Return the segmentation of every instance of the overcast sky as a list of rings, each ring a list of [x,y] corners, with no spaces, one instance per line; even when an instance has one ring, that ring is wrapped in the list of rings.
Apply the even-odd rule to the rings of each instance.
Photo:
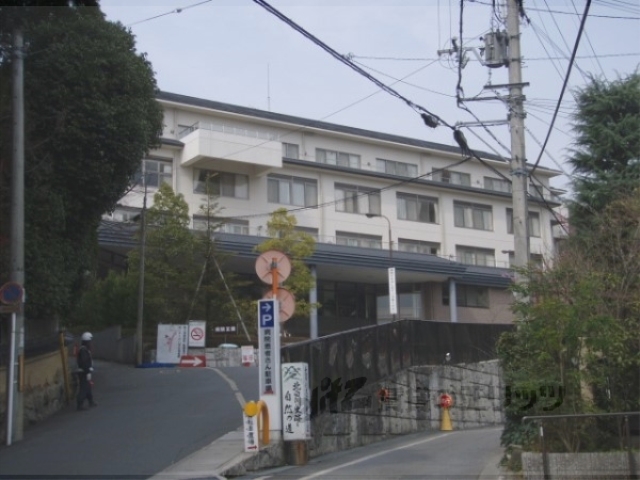
[[[448,128],[429,129],[416,112],[337,60],[251,0],[152,0],[101,0],[101,5],[108,19],[129,26],[136,37],[138,49],[152,62],[160,89],[175,93],[447,144],[455,144]],[[460,0],[270,0],[270,4],[341,54],[351,54],[359,66],[415,103],[435,113],[449,123],[476,121],[470,113],[458,108],[455,96],[459,73],[455,58],[437,52],[451,48],[451,37],[460,37]],[[562,88],[586,2],[582,0],[523,0],[528,22],[522,22],[523,81],[531,84],[526,89],[526,146],[528,162],[536,162]],[[612,80],[637,70],[640,59],[640,0],[593,0],[564,99],[541,165],[571,173],[565,161],[574,138],[570,127],[574,89],[584,86],[589,75]],[[483,47],[481,37],[493,28],[503,30],[504,7],[493,13],[492,0],[464,1],[462,35],[464,47]],[[481,65],[471,50],[460,82],[466,98],[506,94],[506,90],[482,90],[485,85],[507,83],[507,68],[490,69]],[[471,148],[509,156],[510,141],[507,125],[488,127],[495,139],[482,127],[464,131]],[[465,104],[483,123],[506,119],[507,110],[501,101],[470,101]],[[567,188],[567,177],[562,176],[551,182],[555,187]]]

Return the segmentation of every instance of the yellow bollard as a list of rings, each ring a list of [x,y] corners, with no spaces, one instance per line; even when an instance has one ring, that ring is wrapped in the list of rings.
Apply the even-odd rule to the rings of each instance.
[[[244,408],[244,412],[247,416],[252,417],[260,414],[259,419],[258,426],[258,430],[262,429],[262,433],[263,445],[268,445],[270,440],[269,427],[269,415],[267,406],[265,402],[261,400],[257,401],[259,402],[250,401],[246,403]]]
[[[453,405],[453,398],[449,394],[445,393],[440,396],[439,402],[439,406],[442,408],[441,425],[440,431],[452,431],[453,429],[450,415],[449,410]]]
[[[449,412],[449,408],[444,407],[442,410],[441,426],[440,430],[443,431],[451,431],[453,430],[452,426],[451,419]]]

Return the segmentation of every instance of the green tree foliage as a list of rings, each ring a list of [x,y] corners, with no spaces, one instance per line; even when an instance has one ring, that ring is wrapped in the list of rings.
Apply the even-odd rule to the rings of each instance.
[[[592,232],[569,237],[567,245],[549,271],[528,271],[528,283],[518,285],[517,289],[529,300],[516,303],[517,330],[501,337],[498,350],[504,370],[505,380],[512,392],[511,403],[507,408],[508,420],[503,436],[503,443],[534,446],[535,431],[520,424],[522,415],[635,411],[640,410],[640,351],[639,347],[640,317],[640,188],[630,195],[616,200],[591,218]],[[607,436],[607,430],[614,430],[612,422],[548,421],[548,438],[552,448],[574,451],[585,449],[616,447],[617,435]]]
[[[108,22],[97,8],[27,8],[9,9],[2,7],[0,29],[0,153],[0,240],[3,245],[1,259],[2,277],[8,270],[9,211],[12,133],[11,72],[13,59],[8,55],[13,25],[18,19],[23,26],[26,49],[25,54],[25,243],[26,287],[28,293],[27,316],[31,318],[64,318],[71,309],[82,287],[86,272],[94,271],[97,254],[97,226],[103,213],[112,209],[127,188],[145,154],[157,144],[162,125],[162,111],[155,99],[157,88],[150,63],[135,51],[134,37],[121,25]]]
[[[594,214],[602,211],[610,203],[617,198],[629,195],[640,183],[640,74],[636,72],[626,77],[613,81],[592,79],[586,87],[579,91],[577,97],[577,111],[574,117],[575,147],[569,160],[574,169],[573,188],[575,192],[575,201],[571,206],[571,222],[574,227],[590,229],[590,220]]]
[[[70,323],[66,326],[78,331],[87,329],[96,331],[115,325],[119,325],[126,329],[132,330],[136,327],[137,313],[137,278],[112,271],[103,279],[97,280],[82,296],[73,312]]]
[[[315,250],[315,239],[310,235],[295,229],[297,221],[294,215],[288,214],[286,209],[282,208],[273,212],[267,224],[267,233],[271,238],[266,240],[256,247],[258,252],[265,252],[271,250],[283,252],[290,258],[292,266],[292,273],[282,286],[287,289],[294,295],[296,303],[295,316],[309,316],[311,305],[308,300],[309,291],[314,284],[314,280],[309,269],[305,263],[305,259],[311,256]]]
[[[161,323],[185,323],[196,286],[203,259],[198,253],[196,239],[189,228],[190,219],[188,205],[181,194],[175,194],[169,185],[163,183],[154,196],[153,206],[147,210],[146,217],[147,232],[146,237],[144,280],[145,285],[144,304],[145,325]],[[130,275],[135,278],[139,278],[140,248],[132,252],[129,258]]]

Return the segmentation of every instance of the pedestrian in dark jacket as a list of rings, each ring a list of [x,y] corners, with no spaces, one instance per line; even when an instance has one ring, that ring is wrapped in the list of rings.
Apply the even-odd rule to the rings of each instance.
[[[79,386],[77,397],[77,410],[84,410],[84,401],[88,400],[90,408],[98,405],[93,401],[92,380],[93,364],[91,350],[91,344],[93,336],[89,331],[82,334],[82,343],[77,353],[76,357],[78,370],[77,371]]]

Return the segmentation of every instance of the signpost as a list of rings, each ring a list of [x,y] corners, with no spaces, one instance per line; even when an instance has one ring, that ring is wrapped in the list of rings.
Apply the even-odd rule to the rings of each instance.
[[[189,329],[188,346],[195,348],[205,348],[206,334],[206,322],[204,321],[191,320],[189,323]]]
[[[255,351],[252,345],[242,346],[241,347],[242,366],[251,366],[255,364]]]
[[[390,314],[395,318],[398,312],[397,305],[396,280],[396,271],[395,267],[390,267],[388,270],[389,295],[389,302]]]
[[[180,363],[182,356],[187,354],[188,348],[189,326],[185,324],[158,324],[157,349],[156,359],[158,363],[176,364]]]
[[[277,300],[272,299],[266,300],[262,299],[258,303],[259,337],[259,379],[260,397],[267,405],[269,412],[273,412],[273,419],[270,430],[281,430],[281,417],[276,413],[281,411],[280,367],[280,335],[279,308]]]

